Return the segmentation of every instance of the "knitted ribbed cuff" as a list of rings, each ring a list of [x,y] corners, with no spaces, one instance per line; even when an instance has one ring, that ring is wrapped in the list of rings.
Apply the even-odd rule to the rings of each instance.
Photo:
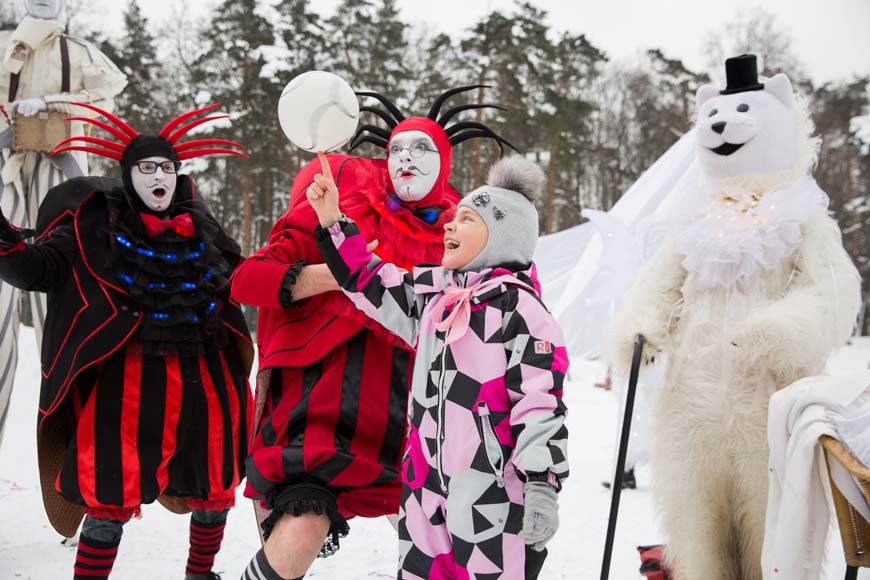
[[[279,288],[278,299],[279,305],[283,308],[293,308],[296,304],[293,300],[293,287],[296,283],[299,276],[305,264],[305,260],[301,260],[290,267],[286,272]]]

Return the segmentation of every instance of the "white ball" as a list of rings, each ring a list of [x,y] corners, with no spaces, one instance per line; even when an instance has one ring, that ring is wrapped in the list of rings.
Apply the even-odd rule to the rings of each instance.
[[[297,76],[286,85],[279,100],[278,115],[281,127],[288,139],[298,147],[310,152],[335,150],[345,144],[355,133],[359,119],[359,104],[356,96],[349,84],[339,77],[331,73],[323,71],[310,71]]]

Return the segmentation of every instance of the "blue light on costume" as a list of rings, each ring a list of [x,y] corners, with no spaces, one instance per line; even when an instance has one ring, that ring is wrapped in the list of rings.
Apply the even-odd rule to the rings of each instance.
[[[133,246],[132,242],[129,241],[125,236],[118,234],[115,237],[118,242],[124,246],[128,248],[132,248]]]
[[[212,273],[213,272],[209,271],[204,275],[203,280],[205,282],[211,279],[212,275]]]
[[[215,309],[217,305],[215,301],[213,301],[209,303],[207,310],[207,312],[211,312]]]
[[[182,288],[190,290],[196,289],[196,284],[187,282],[181,284]]]
[[[137,246],[123,235],[119,234],[115,234],[116,241],[125,247],[133,250],[138,254],[147,257],[156,257],[165,261],[193,260],[201,258],[204,255],[205,245],[204,241],[199,243],[199,251],[195,251],[184,254],[166,253],[158,253],[146,247]]]
[[[199,323],[200,321],[199,317],[193,314],[191,314],[187,316],[187,320],[192,323]]]
[[[432,208],[424,208],[420,213],[422,214],[416,217],[418,217],[428,224],[432,224],[437,220],[439,216],[439,212]]]
[[[167,313],[153,313],[152,316],[155,319],[160,320],[164,320],[169,319],[169,314]]]
[[[133,284],[133,280],[131,276],[130,276],[126,274],[122,273],[118,275],[120,279],[127,283],[128,285],[132,285]]]

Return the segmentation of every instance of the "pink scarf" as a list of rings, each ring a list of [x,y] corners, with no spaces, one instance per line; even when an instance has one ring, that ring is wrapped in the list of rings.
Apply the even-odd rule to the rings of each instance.
[[[534,289],[513,276],[505,274],[470,287],[448,286],[432,306],[431,318],[437,331],[447,331],[446,344],[451,344],[463,336],[467,332],[470,320],[471,308],[471,302],[474,297],[479,296],[502,284],[510,284],[522,287],[536,294]],[[452,311],[442,320],[443,312],[452,306]]]

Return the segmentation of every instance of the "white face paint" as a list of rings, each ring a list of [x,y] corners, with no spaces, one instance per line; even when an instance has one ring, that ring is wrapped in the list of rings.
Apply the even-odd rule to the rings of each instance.
[[[47,20],[58,19],[64,6],[63,0],[24,0],[25,9],[28,15],[34,18]]]
[[[165,173],[158,165],[164,162],[169,162],[169,158],[158,156],[150,156],[139,161],[142,162],[150,161],[158,164],[156,171],[150,174],[143,174],[137,165],[133,165],[131,169],[131,178],[134,189],[147,208],[154,212],[159,213],[167,210],[172,202],[176,188],[177,174],[173,173]]]
[[[415,130],[398,133],[391,139],[388,154],[388,168],[395,193],[402,201],[409,202],[419,201],[428,195],[434,186],[439,176],[441,162],[439,152],[431,138],[423,132]],[[419,157],[414,155],[422,153]]]

